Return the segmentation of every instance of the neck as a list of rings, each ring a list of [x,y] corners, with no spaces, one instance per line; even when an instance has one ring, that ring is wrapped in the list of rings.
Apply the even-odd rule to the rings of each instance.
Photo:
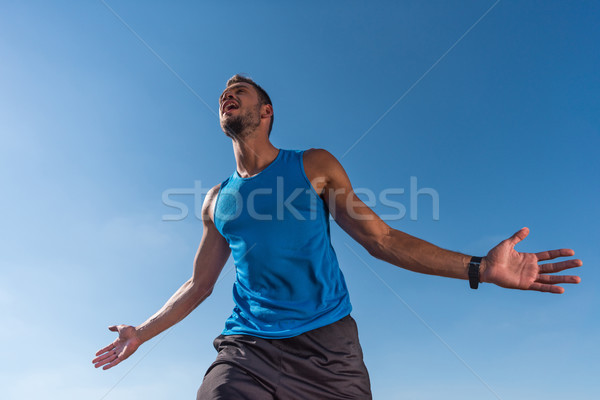
[[[240,176],[244,178],[250,177],[256,175],[269,165],[277,157],[279,149],[272,145],[270,141],[262,135],[250,135],[240,139],[236,139],[232,140],[233,148],[236,161],[237,170]]]

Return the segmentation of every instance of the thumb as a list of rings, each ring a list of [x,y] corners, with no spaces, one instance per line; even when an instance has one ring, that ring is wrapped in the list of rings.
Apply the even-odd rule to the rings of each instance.
[[[110,326],[107,328],[111,331],[116,332],[118,331],[118,329],[116,325],[112,325],[114,326]]]
[[[527,237],[529,233],[529,228],[525,227],[524,227],[511,236],[508,240],[513,246],[515,245]]]

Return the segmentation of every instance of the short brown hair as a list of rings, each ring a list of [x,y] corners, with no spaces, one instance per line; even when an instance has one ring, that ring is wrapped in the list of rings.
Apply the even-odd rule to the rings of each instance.
[[[272,105],[271,99],[265,90],[259,85],[250,78],[246,76],[240,74],[236,74],[229,79],[226,84],[226,88],[233,84],[242,82],[247,83],[251,85],[255,88],[257,92],[259,97],[260,105]],[[274,114],[272,114],[271,121],[269,127],[268,135],[270,136],[274,120]]]

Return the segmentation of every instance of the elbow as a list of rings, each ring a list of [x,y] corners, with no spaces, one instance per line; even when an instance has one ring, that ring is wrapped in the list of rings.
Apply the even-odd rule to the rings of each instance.
[[[384,253],[383,249],[379,243],[373,243],[366,246],[365,247],[369,254],[373,257],[378,259],[382,259],[384,254]]]
[[[195,299],[200,302],[202,301],[211,295],[213,290],[214,285],[212,286],[208,286],[199,284],[192,281],[190,281],[190,289],[192,292]]]
[[[386,244],[390,236],[390,229],[386,229],[380,233],[371,237],[364,246],[370,255],[378,259],[385,259],[386,249],[387,248]]]

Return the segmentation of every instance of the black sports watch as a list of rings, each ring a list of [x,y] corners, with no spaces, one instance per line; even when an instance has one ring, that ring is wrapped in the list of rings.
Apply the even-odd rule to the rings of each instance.
[[[472,289],[477,289],[480,279],[480,266],[482,259],[482,257],[473,256],[470,261],[469,264],[468,274],[470,287]]]

